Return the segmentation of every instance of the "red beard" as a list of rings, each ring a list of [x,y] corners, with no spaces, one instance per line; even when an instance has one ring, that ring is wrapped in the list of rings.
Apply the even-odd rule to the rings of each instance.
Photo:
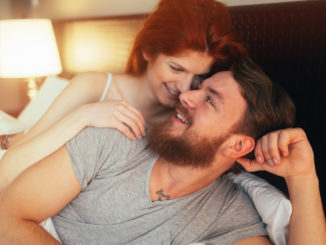
[[[148,137],[150,148],[166,160],[174,164],[181,166],[187,166],[195,168],[203,168],[208,167],[212,163],[219,148],[226,138],[226,136],[217,137],[212,139],[209,139],[205,137],[201,137],[194,132],[191,128],[192,123],[189,124],[188,127],[182,135],[176,136],[171,135],[170,132],[173,123],[169,121],[152,127]],[[182,112],[187,119],[192,122],[188,112],[183,107]]]

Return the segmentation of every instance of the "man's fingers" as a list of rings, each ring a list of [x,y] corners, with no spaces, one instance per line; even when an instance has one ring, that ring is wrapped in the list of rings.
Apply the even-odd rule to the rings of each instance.
[[[265,171],[272,172],[273,172],[274,167],[269,164],[266,162],[262,163],[264,164],[259,163],[254,159],[255,160],[251,160],[246,158],[240,158],[236,161],[243,167],[244,167],[247,172]]]
[[[273,165],[272,157],[271,156],[269,152],[270,148],[269,147],[269,138],[268,136],[270,135],[266,135],[262,137],[261,142],[262,149],[264,160],[264,162],[268,162],[269,164]]]
[[[263,162],[264,164],[264,158],[262,150],[261,140],[258,140],[256,144],[256,146],[254,152],[255,157],[258,163],[262,164]]]
[[[268,151],[271,158],[271,159],[268,163],[272,166],[278,164],[280,161],[279,143],[279,131],[277,131],[273,133],[268,135]]]
[[[261,164],[256,161],[257,160],[252,160],[245,158],[241,158],[237,159],[237,162],[243,167],[244,167],[247,172],[253,172],[260,171],[264,170]]]
[[[280,135],[280,131],[275,131],[275,132],[267,134],[257,141],[256,147],[255,150],[255,155],[257,162],[261,163],[261,164],[265,162],[271,166],[273,166],[280,163],[281,156],[279,143],[280,143],[279,139]]]
[[[288,136],[289,135],[282,132],[280,133],[279,142],[279,149],[281,153],[282,156],[287,157],[289,154],[289,140],[290,140]]]

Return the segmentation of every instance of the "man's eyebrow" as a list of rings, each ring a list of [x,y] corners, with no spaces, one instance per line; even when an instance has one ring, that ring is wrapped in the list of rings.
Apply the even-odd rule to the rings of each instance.
[[[212,88],[213,87],[209,87],[207,88],[209,92],[210,93],[215,97],[223,104],[224,104],[224,98],[222,94],[218,91]]]

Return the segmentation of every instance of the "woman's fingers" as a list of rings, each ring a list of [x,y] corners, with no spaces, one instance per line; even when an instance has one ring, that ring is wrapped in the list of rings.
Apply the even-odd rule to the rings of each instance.
[[[133,112],[144,126],[145,124],[146,123],[144,118],[143,117],[141,112],[129,104],[125,102],[124,102],[129,110]]]
[[[104,128],[115,128],[120,131],[130,139],[136,138],[140,138],[145,135],[145,121],[140,111],[124,101],[113,100],[109,100],[104,102],[99,102],[91,104],[86,111],[88,112],[88,125],[90,126]]]
[[[120,122],[116,124],[113,128],[115,128],[125,135],[129,140],[133,140],[135,136],[134,137],[134,133],[130,130],[130,128],[124,124]]]
[[[145,135],[145,124],[143,119],[142,116],[135,112],[130,110],[127,108],[121,108],[120,110],[115,113],[115,118],[122,123],[123,123],[130,128],[130,129],[134,134],[136,138],[140,138],[140,137]]]
[[[140,111],[128,104],[124,102],[122,105],[121,109],[120,107],[120,112],[131,120],[133,120],[133,122],[129,124],[128,123],[127,121],[122,121],[125,123],[129,126],[134,130],[137,131],[139,130],[141,135],[144,136],[145,136],[145,121]],[[135,128],[138,127],[138,129]],[[139,135],[140,136],[138,133],[137,136]]]

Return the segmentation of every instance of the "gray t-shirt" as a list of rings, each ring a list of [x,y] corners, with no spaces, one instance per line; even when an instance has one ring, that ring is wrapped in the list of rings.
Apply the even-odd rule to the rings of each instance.
[[[53,218],[54,227],[64,245],[99,244],[188,244],[194,242],[204,242],[208,244],[232,244],[237,241],[249,237],[267,235],[263,225],[252,204],[241,190],[223,175],[210,185],[199,191],[177,199],[151,202],[149,191],[149,184],[152,169],[159,156],[149,149],[146,139],[130,141],[119,132],[113,129],[104,129],[86,128],[66,145],[68,149],[75,174],[82,187],[81,193]]]

